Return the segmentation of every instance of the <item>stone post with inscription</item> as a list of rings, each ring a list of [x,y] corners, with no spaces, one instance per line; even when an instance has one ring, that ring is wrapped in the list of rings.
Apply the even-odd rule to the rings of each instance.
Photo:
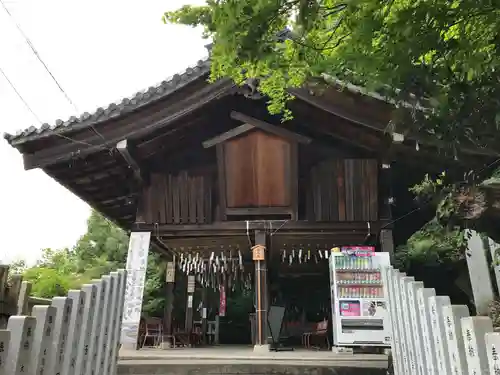
[[[10,331],[10,337],[9,348],[5,365],[5,375],[21,375],[31,373],[31,354],[34,336],[34,332],[36,327],[36,317],[20,316],[12,316],[9,318],[7,330]]]
[[[451,302],[448,296],[431,296],[428,300],[430,311],[432,334],[434,342],[434,347],[437,361],[438,373],[447,374],[451,372],[448,350],[448,343],[445,332],[445,325],[443,315],[443,307],[447,306],[451,306]]]
[[[407,291],[410,314],[410,319],[412,327],[414,345],[415,349],[415,356],[417,365],[418,373],[424,375],[425,373],[425,351],[422,334],[421,333],[421,327],[422,325],[418,305],[417,298],[417,294],[418,290],[425,288],[423,282],[415,281],[407,284]]]
[[[488,374],[488,361],[485,337],[486,333],[493,332],[492,322],[490,318],[481,316],[482,317],[466,317],[461,319],[462,333],[465,346],[465,352],[469,375],[481,375]]]
[[[432,334],[432,325],[430,313],[429,300],[430,297],[435,296],[435,290],[428,288],[422,288],[417,291],[417,298],[419,309],[420,322],[422,323],[421,329],[424,347],[424,355],[427,374],[437,374],[438,372],[437,360],[435,346]]]
[[[485,244],[479,233],[468,229],[466,232],[469,237],[468,242],[468,248],[466,252],[466,259],[470,277],[470,281],[472,289],[477,315],[487,315],[489,311],[488,307],[490,302],[494,299],[494,295],[489,267],[487,257],[487,251]]]
[[[461,330],[461,319],[469,316],[469,310],[467,306],[463,305],[448,305],[443,307],[442,311],[443,313],[443,319],[447,342],[448,348],[448,352],[450,363],[450,369],[454,375],[464,375],[468,374],[463,336]]]
[[[142,309],[144,287],[151,233],[149,232],[132,232],[130,236],[129,249],[127,259],[127,271],[125,294],[123,309],[123,313],[121,335],[121,344],[123,349],[137,350],[138,332]]]
[[[403,373],[410,373],[410,364],[408,344],[404,323],[405,321],[403,314],[403,309],[400,307],[403,305],[403,301],[401,300],[400,285],[400,280],[402,277],[406,277],[406,273],[401,273],[397,270],[392,270],[392,279],[394,291],[394,303],[396,307],[396,321],[398,325],[398,332],[401,351],[400,354],[401,365],[401,369]]]
[[[488,358],[489,366],[489,375],[500,375],[500,333],[495,332],[493,333],[487,333],[485,337],[486,345],[486,349]]]

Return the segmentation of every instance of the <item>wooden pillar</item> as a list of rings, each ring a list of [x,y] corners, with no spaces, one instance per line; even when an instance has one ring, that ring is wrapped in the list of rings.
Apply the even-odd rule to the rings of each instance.
[[[252,249],[252,253],[255,269],[255,290],[256,322],[256,337],[254,349],[258,349],[267,348],[268,326],[267,318],[268,310],[268,283],[266,257],[266,232],[258,230],[255,233],[255,245]]]
[[[202,344],[206,346],[207,340],[207,323],[208,305],[207,300],[208,302],[208,288],[204,286],[203,285],[202,294],[202,300],[201,321],[201,326]]]
[[[386,156],[382,161],[380,166],[379,175],[379,181],[380,193],[381,201],[379,205],[380,214],[379,215],[381,219],[390,220],[392,219],[392,206],[394,203],[394,198],[392,195],[392,172],[390,158]]]
[[[166,342],[170,348],[171,343],[172,327],[172,320],[174,301],[175,275],[175,262],[167,262],[165,278],[166,286],[165,288],[166,300],[164,315],[164,330],[166,337]]]
[[[187,332],[191,332],[193,327],[193,304],[195,288],[195,276],[193,275],[189,275],[188,277],[187,288],[187,303],[186,310],[185,331]]]

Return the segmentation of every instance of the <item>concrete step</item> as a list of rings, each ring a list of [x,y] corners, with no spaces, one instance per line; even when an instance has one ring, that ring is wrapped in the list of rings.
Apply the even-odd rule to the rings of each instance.
[[[362,362],[344,359],[339,361],[325,360],[315,361],[295,359],[289,360],[272,359],[267,361],[263,360],[257,360],[230,359],[226,360],[216,359],[189,359],[149,359],[119,360],[117,375],[184,375],[235,374],[262,375],[266,374],[279,375],[385,375],[387,370],[387,361],[381,361],[376,363],[372,361]]]

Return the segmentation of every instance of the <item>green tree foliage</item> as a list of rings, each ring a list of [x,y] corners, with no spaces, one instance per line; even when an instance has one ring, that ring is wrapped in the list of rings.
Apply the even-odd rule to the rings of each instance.
[[[380,92],[399,103],[406,102],[411,106],[401,105],[391,124],[429,134],[454,146],[465,141],[483,145],[491,141],[500,124],[500,85],[499,81],[500,61],[500,8],[498,3],[490,0],[382,0],[208,0],[206,7],[184,6],[176,11],[164,13],[163,21],[205,27],[205,36],[213,38],[211,78],[230,77],[240,84],[248,78],[260,78],[259,90],[270,98],[269,108],[272,113],[287,113],[285,107],[288,100],[292,99],[285,88],[302,86],[313,77],[334,77]],[[285,39],[283,31],[287,26],[291,31]]]
[[[396,254],[396,262],[399,269],[408,269],[411,264],[432,265],[447,264],[451,264],[460,260],[464,259],[466,246],[466,239],[464,235],[464,231],[459,228],[453,228],[451,229],[440,224],[438,220],[434,218],[413,234],[408,240],[406,244],[398,247]]]
[[[11,266],[11,272],[22,273],[25,280],[33,282],[32,292],[34,296],[46,298],[57,296],[65,296],[70,289],[79,289],[81,285],[87,283],[119,268],[124,268],[128,249],[128,235],[121,229],[93,209],[87,223],[87,232],[80,238],[72,249],[62,249],[58,250],[44,249],[40,260],[32,267],[27,267],[24,261],[17,262]],[[159,257],[155,254],[150,254],[148,261],[148,267],[146,277],[144,311],[151,314],[156,314],[162,311],[164,304],[164,298],[161,293],[164,267]]]

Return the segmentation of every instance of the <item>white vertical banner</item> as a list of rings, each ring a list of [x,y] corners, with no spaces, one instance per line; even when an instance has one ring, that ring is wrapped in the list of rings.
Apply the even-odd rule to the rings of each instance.
[[[123,316],[120,341],[123,347],[130,349],[135,349],[137,344],[138,330],[141,316],[145,278],[147,266],[151,232],[131,232],[127,260],[127,272],[123,310]]]

